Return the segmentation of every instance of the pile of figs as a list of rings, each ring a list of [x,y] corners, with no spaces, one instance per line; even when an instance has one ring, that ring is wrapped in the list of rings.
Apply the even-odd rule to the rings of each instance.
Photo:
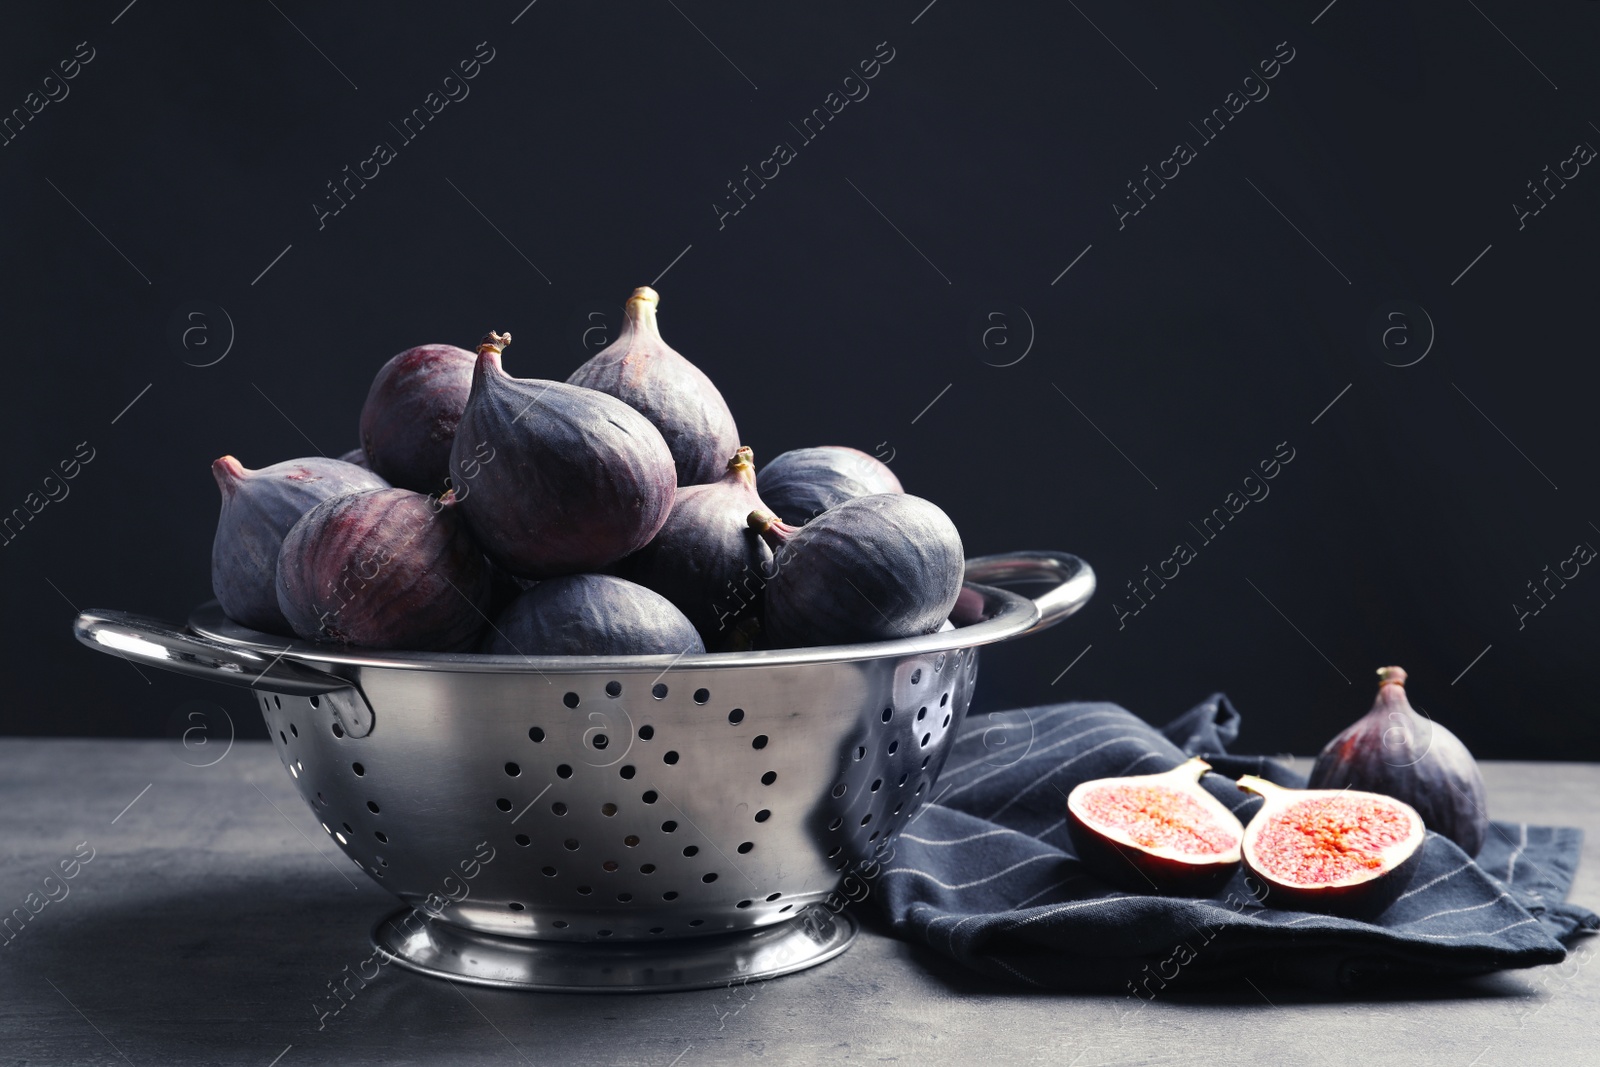
[[[1211,767],[1198,756],[1161,773],[1084,781],[1067,796],[1067,824],[1079,859],[1102,880],[1127,891],[1211,897],[1225,886],[1242,864],[1252,877],[1246,884],[1264,905],[1373,919],[1402,895],[1419,865],[1427,830],[1454,841],[1469,857],[1478,854],[1489,827],[1482,774],[1467,748],[1445,728],[1416,713],[1405,696],[1406,671],[1396,666],[1378,670],[1379,688],[1372,710],[1323,748],[1305,789],[1289,788],[1251,774],[1237,779],[1236,786],[1264,801],[1246,824],[1200,783]]]
[[[474,352],[441,343],[407,349],[377,372],[359,418],[360,447],[339,458],[294,459],[251,471],[230,455],[212,464],[223,501],[211,557],[214,593],[227,617],[254,630],[342,646],[523,656],[693,653],[870,642],[935,632],[944,625],[962,587],[965,554],[955,526],[938,506],[906,493],[886,464],[853,448],[826,446],[785,452],[759,471],[720,392],[703,372],[664,342],[657,323],[658,294],[643,286],[628,299],[618,340],[577,368],[565,382],[516,378],[502,365],[509,334],[489,333]]]

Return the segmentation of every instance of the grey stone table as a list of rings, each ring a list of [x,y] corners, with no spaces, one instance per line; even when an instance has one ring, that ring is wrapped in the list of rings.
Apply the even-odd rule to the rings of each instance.
[[[313,1003],[328,985],[369,955],[367,930],[394,900],[335,852],[293,790],[269,744],[241,742],[210,768],[175,742],[0,739],[0,912],[19,906],[64,859],[78,864],[65,896],[47,904],[0,949],[0,1064],[252,1064],[586,1064],[694,1067],[715,1063],[822,1064],[899,1062],[919,1064],[1435,1064],[1449,1067],[1600,1063],[1593,1027],[1600,996],[1596,946],[1581,942],[1563,965],[1493,975],[1444,987],[1349,1000],[1272,987],[1139,1001],[1117,996],[1049,995],[996,986],[883,933],[869,904],[859,911],[866,928],[846,955],[809,971],[764,983],[695,992],[641,995],[528,994],[458,985],[389,967],[320,1027]],[[1497,818],[1581,826],[1588,838],[1573,897],[1600,904],[1600,766],[1492,762],[1484,770]]]

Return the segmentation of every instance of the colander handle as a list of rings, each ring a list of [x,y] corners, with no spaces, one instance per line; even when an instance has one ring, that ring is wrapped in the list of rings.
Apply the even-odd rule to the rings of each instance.
[[[111,610],[94,610],[82,612],[74,622],[74,636],[88,647],[144,664],[211,681],[285,694],[311,696],[355,688],[351,681],[279,657],[217,642],[151,617]]]
[[[1088,602],[1096,589],[1096,576],[1091,566],[1077,556],[1065,553],[1037,551],[1017,551],[974,558],[966,561],[965,580],[980,584],[1004,587],[1013,585],[1049,582],[1054,587],[1033,599],[1042,617],[1027,633],[1035,633],[1055,625],[1076,612]]]

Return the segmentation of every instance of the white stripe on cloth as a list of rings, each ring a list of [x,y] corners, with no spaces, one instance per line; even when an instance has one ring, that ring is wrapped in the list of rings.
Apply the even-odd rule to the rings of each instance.
[[[1406,925],[1424,922],[1437,917],[1477,910],[1491,906],[1510,896],[1509,892],[1501,892],[1499,895],[1487,901],[1474,905],[1444,910],[1436,912],[1418,919],[1408,921]]]
[[[1397,902],[1422,892],[1452,877],[1474,865],[1469,861],[1459,867],[1436,877],[1421,886],[1410,889],[1397,898]]]
[[[1431,934],[1406,932],[1407,936],[1432,939],[1449,939],[1454,938],[1495,936],[1511,929],[1538,922],[1536,918],[1530,917],[1495,930],[1453,934]]]
[[[1010,806],[1037,786],[1061,771],[1079,761],[1105,748],[1125,742],[1143,744],[1143,739],[1133,735],[1126,735],[1105,741],[1093,746],[1057,765],[1025,786],[987,816],[991,822]]]
[[[1014,930],[1060,913],[1084,907],[1120,900],[1129,899],[1133,894],[1119,894],[1106,897],[1068,903],[1057,906],[1049,910],[1022,920],[1008,927],[1008,931]]]
[[[1027,838],[1029,835],[1022,834],[1018,831],[1007,828],[998,828],[955,839],[939,840],[926,839],[902,832],[899,840],[908,840],[931,846],[943,846],[960,844],[992,836],[1004,834],[1013,834]]]
[[[895,868],[884,871],[882,877],[901,873],[919,875],[947,890],[956,891],[987,883],[1005,875],[1025,865],[1043,860],[1059,860],[1060,856],[1051,854],[1042,854],[1028,858],[983,878],[961,884],[950,884],[944,882],[931,873],[915,868]]]
[[[972,726],[976,719],[966,719],[968,731],[956,740],[952,746],[952,750],[968,742],[982,739],[983,735],[992,729],[1016,725],[1015,721],[999,722],[980,731]],[[1053,724],[1049,729],[1053,730],[1093,715],[1113,714],[1112,709],[1100,708],[1094,710],[1082,712],[1063,722]],[[989,712],[991,720],[997,716],[1023,714],[1030,725],[1038,725],[1031,709],[1017,709],[1011,712]],[[1048,709],[1039,715],[1040,720],[1052,718],[1070,709],[1071,705],[1062,706]],[[974,766],[985,761],[979,760],[965,766]]]
[[[1081,719],[1099,716],[1111,716],[1115,721],[1086,729],[1043,748],[1031,748],[1027,754],[1012,763],[994,767],[987,773],[979,776],[957,788],[956,793],[969,788],[1026,760],[1033,759],[1099,730],[1129,727],[1123,713],[1100,712],[1077,717],[1054,727],[1035,739],[1037,743],[1062,728],[1070,726]],[[986,765],[988,760],[979,759],[955,769],[945,771],[945,777],[955,777],[973,768]]]

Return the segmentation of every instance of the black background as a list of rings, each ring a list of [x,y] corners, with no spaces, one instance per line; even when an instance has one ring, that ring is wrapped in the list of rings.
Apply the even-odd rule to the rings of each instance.
[[[113,0],[16,12],[0,45],[0,111],[10,113],[86,40],[95,58],[1,150],[5,451],[0,509],[10,512],[85,441],[95,458],[1,550],[6,622],[4,732],[159,735],[185,700],[213,700],[261,737],[248,695],[91,654],[69,636],[74,608],[119,607],[179,620],[209,595],[209,548],[218,502],[207,464],[230,452],[250,466],[351,447],[370,375],[401,348],[511,330],[511,373],[563,379],[582,359],[585,315],[601,308],[612,327],[630,289],[659,278],[664,336],[718,381],[758,459],[804,444],[841,443],[888,455],[906,486],[950,511],[971,555],[1029,547],[1076,551],[1099,571],[1097,599],[1062,627],[988,652],[975,711],[1068,699],[1113,699],[1158,722],[1220,688],[1246,713],[1243,749],[1310,752],[1369,705],[1374,667],[1404,664],[1412,699],[1486,757],[1600,758],[1592,695],[1600,582],[1586,567],[1537,614],[1526,584],[1600,537],[1594,497],[1594,257],[1600,176],[1587,166],[1520,228],[1513,204],[1582,142],[1600,144],[1595,54],[1600,4],[1351,0],[1164,5],[934,2],[752,6],[725,2],[312,5],[292,0],[218,6]],[[1295,459],[1208,545],[1192,529],[1284,441]],[[495,57],[412,143],[392,129],[482,43]],[[1192,129],[1283,43],[1294,56],[1211,144]],[[882,43],[894,57],[812,142],[793,129]],[[781,141],[798,154],[738,215],[717,220],[729,183]],[[398,157],[320,228],[315,203],[382,140]],[[1112,207],[1181,140],[1198,154],[1136,217]],[[1199,553],[1137,616],[1125,585],[1184,540]],[[1410,302],[1388,350],[1372,326],[1397,301]]]

